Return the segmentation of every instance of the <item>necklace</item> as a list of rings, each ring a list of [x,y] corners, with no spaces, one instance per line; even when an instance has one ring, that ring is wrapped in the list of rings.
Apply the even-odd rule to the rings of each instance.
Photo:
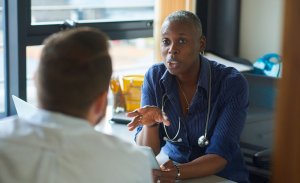
[[[177,80],[180,90],[182,93],[186,102],[187,106],[186,110],[188,111],[190,106],[190,105],[184,92],[179,81]]]

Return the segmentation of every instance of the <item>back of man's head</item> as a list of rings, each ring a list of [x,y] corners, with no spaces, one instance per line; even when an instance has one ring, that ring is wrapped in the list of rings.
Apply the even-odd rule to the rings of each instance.
[[[112,72],[112,65],[110,56],[108,52],[108,40],[105,34],[96,29],[90,28],[78,28],[60,32],[51,36],[45,40],[36,77],[36,81],[39,106],[44,109],[52,111],[61,112],[66,114],[84,118],[93,102],[103,93],[108,90],[109,83]]]

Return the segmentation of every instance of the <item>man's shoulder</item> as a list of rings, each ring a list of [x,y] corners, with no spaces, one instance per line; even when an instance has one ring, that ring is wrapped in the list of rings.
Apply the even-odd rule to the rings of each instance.
[[[117,137],[104,134],[98,134],[99,138],[97,138],[98,144],[94,144],[93,146],[98,146],[93,152],[93,162],[102,162],[97,165],[100,168],[104,166],[107,171],[115,171],[119,174],[109,180],[119,180],[121,176],[121,179],[125,182],[137,182],[135,181],[142,182],[148,182],[152,179],[150,174],[151,172],[150,162],[148,162],[145,154],[139,150],[137,146],[128,142],[122,140]],[[107,163],[105,166],[103,163]]]
[[[0,124],[8,123],[12,121],[18,120],[19,119],[18,116],[14,115],[15,116],[11,116],[3,118],[0,119]]]
[[[133,144],[123,140],[117,137],[99,132],[95,132],[98,133],[98,137],[101,142],[101,146],[104,148],[108,149],[116,154],[118,154],[119,157],[123,157],[123,156],[127,157],[130,156],[138,158],[144,158],[145,155],[139,150],[137,146]]]
[[[20,124],[20,119],[16,116],[11,116],[9,117],[5,117],[7,118],[0,119],[0,139],[2,139],[10,137],[15,131],[16,126],[17,126],[19,122]]]

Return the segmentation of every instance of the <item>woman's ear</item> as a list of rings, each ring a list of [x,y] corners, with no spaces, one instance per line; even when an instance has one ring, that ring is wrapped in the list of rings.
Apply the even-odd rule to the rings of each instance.
[[[201,53],[205,51],[206,45],[206,40],[205,36],[202,35],[200,38],[199,43],[200,41],[199,53]]]

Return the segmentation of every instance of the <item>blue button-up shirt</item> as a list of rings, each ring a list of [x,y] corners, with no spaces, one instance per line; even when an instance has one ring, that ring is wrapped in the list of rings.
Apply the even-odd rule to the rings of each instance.
[[[226,159],[228,163],[226,166],[218,175],[237,182],[248,182],[248,172],[245,166],[239,144],[240,135],[244,126],[248,104],[248,87],[247,82],[241,73],[235,69],[201,57],[200,72],[196,91],[191,103],[187,115],[183,115],[180,103],[178,85],[175,76],[170,74],[163,63],[153,65],[148,71],[145,76],[142,91],[142,97],[141,102],[142,106],[149,105],[153,105],[162,108],[162,105],[172,125],[165,127],[161,124],[160,131],[161,146],[169,157],[174,161],[181,163],[186,163],[206,154],[216,154]],[[208,99],[209,91],[211,94],[211,106],[209,119],[207,136],[209,140],[209,145],[203,148],[199,147],[197,139],[205,133],[206,119],[208,111]],[[211,73],[211,92],[209,84],[210,74],[208,64],[210,65]],[[137,133],[141,132],[142,126],[138,126]]]

